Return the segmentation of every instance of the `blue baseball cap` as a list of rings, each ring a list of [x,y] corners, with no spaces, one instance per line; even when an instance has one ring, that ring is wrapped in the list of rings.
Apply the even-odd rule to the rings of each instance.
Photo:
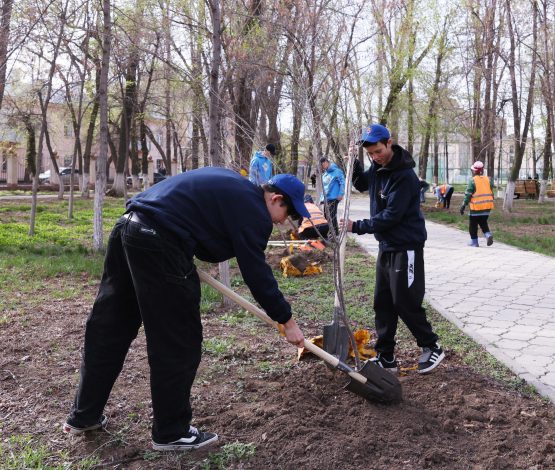
[[[268,184],[275,186],[289,196],[296,212],[305,218],[310,218],[310,214],[304,204],[304,199],[305,185],[297,178],[290,174],[277,174],[268,181]]]
[[[374,144],[384,139],[390,139],[391,137],[389,130],[385,127],[379,124],[373,124],[364,128],[363,128],[361,137],[357,144],[361,145],[366,142]]]

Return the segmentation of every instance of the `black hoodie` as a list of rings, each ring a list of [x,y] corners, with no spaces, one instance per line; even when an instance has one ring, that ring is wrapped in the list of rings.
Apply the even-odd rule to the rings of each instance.
[[[291,308],[280,291],[271,269],[265,260],[265,249],[273,227],[271,216],[265,202],[263,189],[253,184],[247,179],[230,169],[206,167],[172,176],[127,201],[127,211],[139,211],[155,228],[168,232],[178,239],[186,252],[202,260],[215,263],[236,257],[242,275],[254,297],[273,320],[283,324],[291,318]]]
[[[385,251],[392,251],[413,250],[423,247],[427,236],[424,218],[420,208],[420,187],[419,180],[414,171],[415,163],[411,155],[399,145],[393,145],[393,159],[384,167],[374,162],[366,172],[358,160],[355,163],[353,174],[353,184],[358,191],[369,191],[370,201],[370,219],[358,220],[353,223],[353,232],[359,234],[372,233],[379,242],[380,250]]]

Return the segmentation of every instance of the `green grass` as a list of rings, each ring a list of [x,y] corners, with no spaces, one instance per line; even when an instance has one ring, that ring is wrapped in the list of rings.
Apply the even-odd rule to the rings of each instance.
[[[509,213],[503,211],[501,199],[495,199],[496,206],[489,216],[488,222],[496,240],[519,248],[555,257],[555,232],[552,228],[555,224],[555,205],[552,200],[541,204],[534,200],[518,199],[514,201],[513,211]],[[464,232],[468,232],[468,208],[463,217],[459,213],[459,208],[462,202],[462,194],[455,194],[451,202],[450,212],[434,209],[435,198],[429,196],[426,202],[422,207],[426,219],[458,228]]]
[[[221,447],[220,451],[213,453],[211,453],[209,457],[200,463],[200,470],[224,470],[230,467],[231,464],[246,461],[256,453],[256,447],[254,443],[246,443],[234,442]],[[242,468],[242,466],[238,467],[234,466],[233,468]]]
[[[75,200],[74,219],[67,219],[68,202],[55,200],[40,201],[37,209],[35,231],[35,236],[28,236],[31,201],[4,201],[0,213],[2,224],[0,224],[0,292],[11,292],[12,295],[0,295],[0,311],[12,310],[21,304],[22,297],[34,297],[32,303],[39,304],[41,300],[41,291],[44,280],[64,276],[77,276],[83,273],[96,279],[101,277],[103,262],[103,254],[92,252],[93,218],[92,200]],[[107,197],[104,212],[104,227],[106,240],[115,220],[123,213],[123,201]],[[52,297],[62,299],[75,297],[81,295],[81,289],[72,287],[48,294]]]
[[[232,351],[235,341],[235,337],[231,336],[226,336],[222,338],[208,338],[204,339],[203,344],[203,349],[205,353],[211,354],[216,356],[228,354]]]
[[[79,462],[71,462],[67,453],[61,452],[52,452],[44,445],[36,441],[31,435],[24,434],[9,437],[0,443],[0,469],[5,470],[68,470],[72,469],[81,470],[90,470],[96,467],[100,463],[98,458],[93,456],[80,459]],[[53,463],[62,461],[64,463]]]

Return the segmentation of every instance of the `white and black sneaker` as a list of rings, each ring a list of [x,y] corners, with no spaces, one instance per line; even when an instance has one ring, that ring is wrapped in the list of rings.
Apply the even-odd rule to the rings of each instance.
[[[440,346],[436,344],[430,347],[423,347],[423,353],[419,359],[418,368],[418,373],[424,374],[430,372],[436,368],[442,361],[445,357],[445,353]]]
[[[157,443],[152,440],[152,446],[154,450],[161,451],[185,451],[197,449],[217,442],[218,438],[217,434],[209,432],[203,432],[192,426],[190,426],[189,431],[185,436],[175,441],[167,443]]]
[[[392,355],[387,358],[382,355],[382,353],[378,353],[376,357],[370,359],[369,362],[372,362],[391,373],[395,375],[398,371],[398,365],[394,355]]]
[[[63,426],[63,431],[69,434],[78,435],[86,432],[105,428],[108,420],[107,416],[102,415],[96,423],[89,425],[83,425],[72,418],[67,419]]]

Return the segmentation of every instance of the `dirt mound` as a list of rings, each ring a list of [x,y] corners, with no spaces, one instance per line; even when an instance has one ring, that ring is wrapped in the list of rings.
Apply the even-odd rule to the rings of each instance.
[[[401,468],[410,469],[433,468],[527,468],[554,468],[555,431],[553,427],[554,412],[550,406],[542,407],[528,399],[505,391],[495,383],[480,376],[463,366],[447,365],[431,376],[422,376],[412,373],[402,378],[405,400],[399,405],[383,405],[366,401],[342,388],[347,380],[343,374],[333,372],[314,360],[298,365],[286,374],[276,374],[263,380],[251,379],[244,385],[252,399],[228,408],[228,402],[214,410],[213,417],[205,419],[206,425],[215,429],[234,429],[242,441],[256,442],[257,451],[245,468],[297,468],[310,469]]]
[[[20,312],[9,312],[13,320],[0,327],[0,424],[3,456],[15,449],[8,436],[32,435],[32,448],[44,447],[50,453],[49,464],[68,462],[75,468],[84,461],[93,459],[102,468],[139,469],[199,469],[203,460],[225,454],[227,444],[253,444],[256,448],[251,458],[229,458],[221,468],[266,469],[519,469],[555,469],[555,408],[535,397],[526,397],[474,372],[457,355],[447,352],[447,358],[434,374],[421,376],[411,370],[402,378],[404,401],[396,406],[371,403],[343,389],[348,379],[344,374],[331,371],[319,360],[308,358],[297,364],[294,350],[271,329],[245,321],[232,326],[221,319],[229,312],[217,309],[203,318],[205,339],[221,343],[221,350],[207,346],[193,391],[194,425],[219,433],[221,438],[216,447],[184,455],[154,453],[150,451],[151,406],[145,338],[142,332],[133,344],[106,409],[109,420],[107,432],[92,433],[84,437],[69,437],[61,433],[61,426],[71,406],[78,379],[79,358],[83,340],[84,326],[94,289],[89,285],[82,300],[53,300],[41,306],[30,306]],[[302,325],[308,335],[320,332],[322,326],[308,322]],[[417,355],[399,357],[402,366],[414,365]]]

